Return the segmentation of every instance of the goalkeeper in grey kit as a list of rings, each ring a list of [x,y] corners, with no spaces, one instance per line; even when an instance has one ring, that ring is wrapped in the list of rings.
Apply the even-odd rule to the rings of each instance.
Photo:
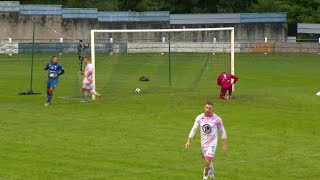
[[[90,47],[89,46],[89,45],[84,44],[83,40],[80,40],[79,43],[78,48],[79,64],[80,68],[79,66],[80,69],[79,69],[82,73],[83,69],[82,68],[84,59],[86,55],[86,54],[85,50]]]

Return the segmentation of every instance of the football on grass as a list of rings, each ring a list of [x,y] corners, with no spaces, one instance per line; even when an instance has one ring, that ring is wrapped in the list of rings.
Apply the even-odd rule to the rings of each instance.
[[[141,89],[140,88],[136,88],[135,91],[135,93],[139,94],[140,92],[141,94]]]

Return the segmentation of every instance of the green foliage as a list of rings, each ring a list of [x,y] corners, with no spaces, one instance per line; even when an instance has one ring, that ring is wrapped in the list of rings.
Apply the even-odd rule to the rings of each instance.
[[[139,11],[159,11],[166,10],[168,8],[167,5],[166,1],[164,0],[153,1],[147,0],[143,0],[139,2],[136,6],[136,7],[138,10]]]
[[[109,1],[101,0],[21,0],[20,3],[21,4],[52,4],[61,5],[65,8],[97,8],[101,11],[117,11],[119,7],[118,0],[107,0]]]
[[[250,8],[250,12],[264,13],[265,12],[286,12],[288,16],[288,21],[289,23],[293,23],[297,22],[300,23],[320,23],[320,2],[316,0],[297,0],[293,1],[289,0],[258,0],[257,4],[252,4]]]
[[[244,13],[248,12],[248,9],[251,4],[255,2],[255,0],[231,0],[233,1],[218,0],[216,5],[217,13]]]
[[[270,12],[277,12],[277,9],[274,8],[276,3],[274,0],[258,0],[257,4],[252,4],[251,7],[251,12],[259,13]]]
[[[60,4],[64,7],[83,8],[97,8],[101,11],[136,11],[140,12],[147,11],[169,11],[174,14],[179,13],[245,13],[249,12],[256,13],[281,12],[286,12],[288,15],[288,22],[291,23],[297,22],[302,23],[320,23],[320,0],[242,0],[170,0],[107,0],[109,1],[101,0],[68,0],[64,1],[60,0],[20,0],[21,4]]]
[[[78,8],[97,8],[101,11],[117,11],[118,9],[118,0],[107,0],[109,1],[101,0],[69,0],[67,1],[63,1],[62,5],[65,7]]]

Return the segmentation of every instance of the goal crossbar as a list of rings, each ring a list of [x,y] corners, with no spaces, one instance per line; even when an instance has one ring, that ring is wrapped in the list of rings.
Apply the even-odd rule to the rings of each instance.
[[[115,33],[115,32],[120,33],[128,33],[133,32],[131,33],[138,32],[186,32],[203,31],[219,31],[228,30],[233,31],[234,29],[234,27],[223,27],[221,28],[198,28],[174,29],[128,29],[110,30],[91,30],[91,34],[96,32],[100,32]]]

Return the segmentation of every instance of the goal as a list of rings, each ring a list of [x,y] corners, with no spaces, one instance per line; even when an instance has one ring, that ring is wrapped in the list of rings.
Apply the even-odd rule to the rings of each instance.
[[[104,94],[109,94],[113,92],[121,93],[128,93],[133,92],[135,88],[139,87],[144,92],[154,92],[206,90],[214,89],[217,76],[222,72],[226,72],[234,74],[234,27],[225,27],[223,28],[201,28],[179,29],[125,29],[117,30],[91,30],[91,59],[94,66],[93,78],[93,82],[96,88]],[[151,80],[148,82],[139,82],[140,77],[146,77]]]

